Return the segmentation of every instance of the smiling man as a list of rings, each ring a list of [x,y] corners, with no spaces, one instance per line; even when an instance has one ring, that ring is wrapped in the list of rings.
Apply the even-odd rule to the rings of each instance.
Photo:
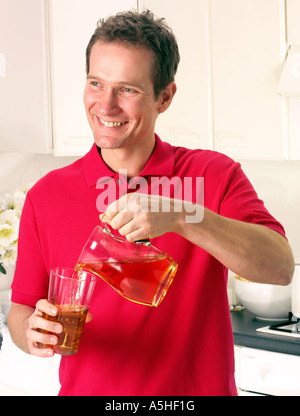
[[[170,103],[176,90],[176,86],[174,82],[169,83],[159,97],[155,97],[152,78],[152,53],[149,49],[127,45],[115,41],[107,43],[97,42],[91,50],[86,88],[84,94],[84,101],[88,119],[93,132],[96,145],[101,149],[102,158],[113,170],[117,171],[122,168],[129,170],[129,176],[138,176],[145,165],[155,145],[154,127],[158,114],[166,110]],[[130,157],[131,163],[127,164]]]
[[[28,192],[21,219],[17,265],[12,290],[12,307],[7,321],[14,342],[26,352],[42,357],[54,355],[52,348],[42,348],[41,344],[55,344],[62,329],[59,324],[44,319],[42,313],[56,315],[57,309],[46,300],[50,270],[57,266],[75,266],[81,250],[92,230],[100,219],[109,223],[114,231],[124,236],[131,242],[146,238],[153,239],[153,244],[168,253],[178,264],[178,271],[167,295],[157,309],[129,302],[100,280],[97,284],[90,309],[89,321],[85,326],[78,353],[72,356],[62,356],[60,368],[61,395],[145,395],[149,396],[236,395],[233,340],[227,294],[227,278],[228,268],[247,279],[258,282],[287,285],[291,280],[294,267],[293,257],[282,226],[267,210],[243,172],[240,165],[224,155],[212,151],[172,146],[155,135],[156,117],[168,109],[176,92],[175,76],[179,60],[176,38],[163,19],[157,19],[148,11],[143,13],[125,12],[99,22],[87,48],[87,79],[84,96],[87,117],[94,135],[95,143],[89,153],[71,165],[49,173]],[[107,205],[101,197],[110,183],[117,192]],[[189,221],[192,212],[203,213]],[[134,196],[129,192],[138,188],[135,184],[141,185]],[[178,184],[185,189],[175,189]],[[52,333],[41,333],[41,329]]]

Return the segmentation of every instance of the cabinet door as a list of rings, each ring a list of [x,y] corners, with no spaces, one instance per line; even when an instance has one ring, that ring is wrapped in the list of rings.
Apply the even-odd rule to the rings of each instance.
[[[245,347],[240,350],[240,387],[244,390],[270,395],[279,396],[300,396],[300,382],[299,378],[300,366],[300,357],[288,354],[274,352],[250,348]]]
[[[300,131],[299,124],[300,98],[298,93],[298,96],[292,96],[288,97],[289,105],[290,150],[290,156],[289,154],[291,160],[300,160]],[[291,45],[300,45],[300,27],[299,23],[300,13],[300,4],[299,0],[286,0],[287,20],[287,41],[288,47]],[[296,70],[299,68],[299,54],[297,58],[294,62]],[[295,83],[296,85],[299,83]]]
[[[45,0],[38,1],[34,0],[0,0],[0,53],[1,57],[0,90],[0,151],[18,151],[23,152],[46,153],[50,152],[51,142],[51,124],[50,115],[47,51],[47,37]]]
[[[176,77],[177,91],[171,105],[167,111],[159,116],[156,125],[156,131],[163,141],[167,141],[173,144],[193,148],[212,148],[209,67],[207,0],[189,0],[186,4],[180,0],[165,1],[159,0],[144,0],[139,3],[144,8],[150,9],[157,17],[164,17],[172,29],[177,39],[181,58]]]
[[[49,6],[51,34],[52,90],[54,136],[54,155],[83,155],[89,150],[93,142],[92,133],[87,121],[83,101],[83,93],[86,79],[85,66],[85,51],[89,41],[96,27],[98,20],[110,14],[114,14],[120,11],[137,8],[137,0],[117,0],[111,1],[87,0],[51,0]]]
[[[299,23],[300,13],[300,4],[299,0],[286,0],[286,11],[287,17],[286,15],[287,25],[287,41],[288,45],[296,44],[300,44],[300,27]]]
[[[286,99],[276,93],[281,67],[286,52],[285,35],[285,13],[283,0],[210,0],[211,44],[213,96],[214,137],[215,149],[235,157],[263,159],[281,159],[285,156],[284,147],[287,141]]]

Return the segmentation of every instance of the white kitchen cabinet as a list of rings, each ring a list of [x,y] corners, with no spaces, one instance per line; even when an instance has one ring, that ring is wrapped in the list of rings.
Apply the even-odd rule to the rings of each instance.
[[[299,23],[300,13],[300,4],[299,0],[286,0],[286,13],[287,35],[287,42],[288,54],[278,89],[280,93],[281,93],[287,97],[289,108],[289,136],[290,142],[289,155],[289,159],[294,160],[300,160],[300,126],[299,122],[300,100],[300,51],[300,27]]]
[[[95,0],[0,0],[0,151],[21,151],[69,156],[81,156],[88,150],[93,142],[92,135],[86,117],[83,102],[83,92],[85,80],[85,49],[99,18],[124,10],[150,8],[158,17],[164,17],[173,29],[178,40],[181,54],[181,60],[176,78],[178,89],[171,107],[158,118],[156,131],[163,139],[175,145],[181,145],[193,148],[207,148],[217,150],[239,159],[298,159],[298,124],[289,126],[290,114],[299,110],[288,106],[288,98],[278,95],[277,89],[287,49],[286,34],[288,42],[300,42],[299,21],[299,0],[189,0],[184,4],[179,0],[117,0],[110,2]],[[289,132],[296,132],[295,141],[289,137]]]
[[[296,44],[300,44],[300,27],[299,23],[300,11],[300,4],[299,0],[286,0],[286,5],[287,33],[287,41],[288,45]]]
[[[86,78],[85,67],[85,50],[100,18],[122,11],[137,8],[137,0],[116,0],[112,2],[95,0],[50,0],[49,5],[49,10],[51,34],[51,68],[52,90],[53,120],[54,154],[68,156],[85,154],[90,148],[93,142],[93,136],[87,120],[83,103],[83,92]]]
[[[128,9],[137,8],[137,0],[115,0],[111,2],[91,0],[0,0],[0,151],[20,151],[35,153],[48,153],[52,152],[56,155],[81,155],[90,149],[93,142],[92,135],[86,119],[83,101],[83,92],[85,81],[85,50],[100,18]]]
[[[52,143],[50,104],[49,63],[47,25],[46,0],[0,0],[0,50],[1,58],[0,91],[0,151],[21,151],[39,153],[49,153]]]
[[[57,396],[60,388],[59,375],[60,355],[55,354],[52,358],[42,358],[28,354],[19,349],[12,341],[9,331],[6,325],[2,328],[3,338],[3,343],[0,352],[0,396]]]
[[[225,153],[234,158],[255,159],[271,159],[280,160],[288,158],[289,152],[288,129],[288,100],[277,93],[277,87],[286,53],[285,20],[285,0],[189,0],[182,7],[182,2],[175,0],[170,8],[169,3],[156,0],[142,0],[141,4],[159,16],[164,16],[177,37],[182,57],[176,79],[178,90],[170,109],[157,120],[157,132],[165,139],[172,143],[190,147],[210,148]]]
[[[281,66],[286,54],[285,29],[285,0],[210,0],[211,48],[212,80],[213,121],[214,129],[214,148],[233,157],[252,159],[284,159],[288,153],[288,141],[287,100],[276,92],[281,70]]]
[[[247,395],[250,393],[257,395],[292,396],[300,396],[300,381],[299,377],[300,367],[300,357],[298,356],[245,347],[235,347],[236,355],[236,369],[238,372],[239,382],[238,386],[240,395]]]
[[[290,146],[289,151],[290,149],[289,160],[300,160],[300,122],[299,124],[300,116],[299,118],[300,112],[300,94],[296,97],[288,97],[289,103],[289,116]]]

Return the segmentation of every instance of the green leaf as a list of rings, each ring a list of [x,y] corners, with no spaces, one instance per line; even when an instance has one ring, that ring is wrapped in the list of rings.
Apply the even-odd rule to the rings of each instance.
[[[6,271],[0,262],[0,273],[6,274]]]

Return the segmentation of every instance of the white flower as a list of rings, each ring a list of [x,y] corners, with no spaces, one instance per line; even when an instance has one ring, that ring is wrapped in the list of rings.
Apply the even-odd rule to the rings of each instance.
[[[36,182],[31,182],[31,183],[23,185],[20,186],[16,189],[15,194],[21,192],[24,196],[24,200],[26,195],[26,194],[31,188],[34,184]]]
[[[10,264],[13,265],[16,263],[17,253],[17,240],[16,240],[11,244],[10,244],[5,253],[3,257],[3,264],[6,266]]]
[[[13,195],[7,194],[0,202],[0,272],[4,265],[15,264],[17,255],[17,245],[20,219],[25,200],[26,194],[33,184],[33,183],[23,186],[17,188]]]
[[[17,211],[13,209],[10,209],[0,213],[0,224],[5,224],[5,223],[10,225],[13,226],[19,223],[19,219]]]
[[[1,202],[0,200],[0,213],[8,209],[11,209],[10,204],[8,198],[9,197],[5,197]]]
[[[6,251],[2,245],[0,245],[0,263],[2,263],[4,258],[4,256],[6,252]]]
[[[14,210],[18,217],[20,218],[24,203],[26,195],[20,192],[15,191],[17,192],[13,195],[15,196],[10,195],[6,195],[4,199],[1,201],[0,206],[0,212],[6,212],[4,211]]]
[[[17,211],[12,209],[9,209],[0,213],[0,245],[7,248],[15,241],[18,239],[19,225],[20,220],[19,219]]]
[[[3,247],[7,247],[12,243],[18,238],[18,229],[8,224],[0,224],[0,243]]]

